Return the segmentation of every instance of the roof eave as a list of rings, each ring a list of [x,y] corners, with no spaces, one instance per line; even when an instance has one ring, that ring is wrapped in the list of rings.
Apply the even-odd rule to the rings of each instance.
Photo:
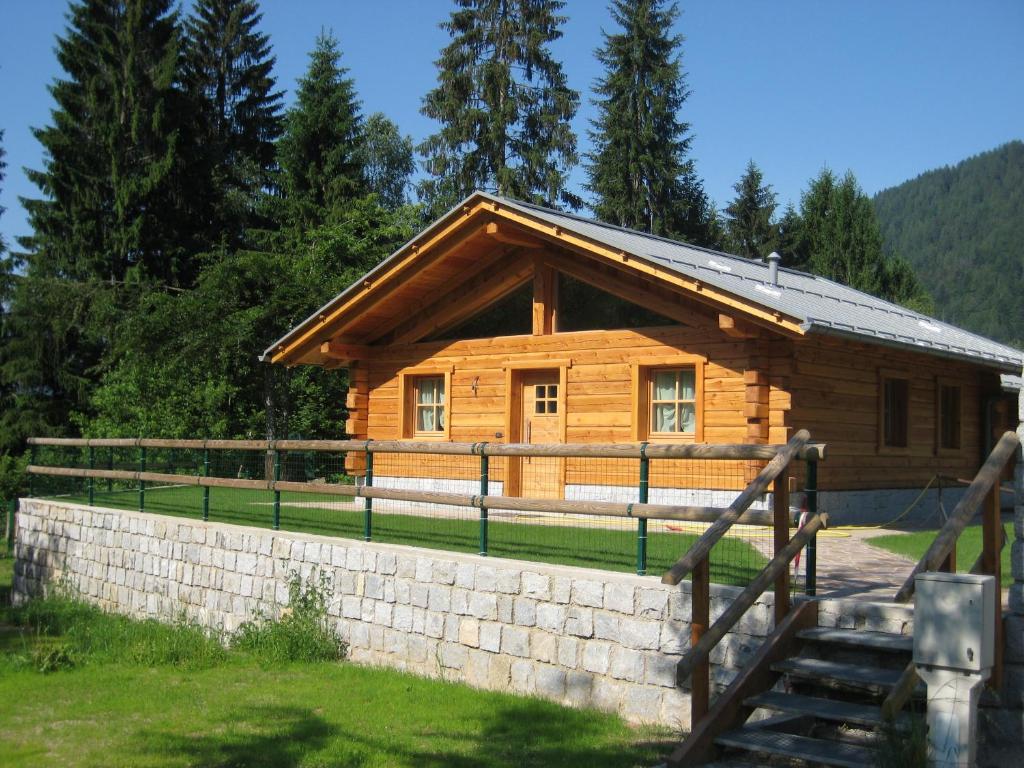
[[[874,344],[904,351],[914,351],[932,356],[980,365],[1006,373],[1014,373],[1020,371],[1024,361],[979,354],[974,354],[936,346],[908,341],[902,341],[840,328],[817,322],[810,321],[801,325],[808,334],[812,333],[838,337],[863,343]]]

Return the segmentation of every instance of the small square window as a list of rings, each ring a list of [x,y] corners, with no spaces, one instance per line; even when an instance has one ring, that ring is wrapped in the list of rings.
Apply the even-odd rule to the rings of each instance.
[[[415,413],[414,426],[416,433],[443,433],[445,428],[445,382],[443,376],[425,376],[414,379],[414,403]]]
[[[661,369],[652,371],[649,384],[650,398],[650,433],[655,434],[684,434],[693,435],[696,431],[696,382],[695,371],[692,367],[679,369]]]

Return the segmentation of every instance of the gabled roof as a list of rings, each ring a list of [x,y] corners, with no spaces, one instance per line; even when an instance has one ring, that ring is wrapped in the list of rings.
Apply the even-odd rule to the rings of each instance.
[[[706,285],[749,304],[796,320],[804,333],[820,333],[915,350],[984,364],[1001,370],[1019,373],[1024,362],[1024,352],[819,276],[779,267],[776,285],[769,282],[769,268],[766,263],[649,235],[558,211],[481,192],[476,192],[277,342],[264,353],[264,360],[285,348],[330,313],[409,250],[470,205],[484,200],[496,204],[496,209],[515,212],[538,225],[568,233]]]

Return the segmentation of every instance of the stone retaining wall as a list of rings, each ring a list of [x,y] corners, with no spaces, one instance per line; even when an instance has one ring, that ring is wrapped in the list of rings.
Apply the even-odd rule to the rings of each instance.
[[[21,600],[62,579],[89,601],[105,609],[139,617],[172,618],[184,613],[205,627],[230,633],[259,608],[272,614],[287,604],[289,574],[325,573],[330,580],[329,613],[355,662],[384,665],[481,687],[541,696],[555,701],[613,711],[634,722],[655,722],[675,727],[689,727],[689,696],[675,681],[675,666],[689,644],[690,586],[665,587],[655,578],[379,544],[31,499],[22,501],[18,517],[14,593]],[[716,685],[725,685],[770,631],[771,595],[766,595],[717,648],[712,660]],[[712,617],[717,617],[737,592],[736,588],[712,587]]]

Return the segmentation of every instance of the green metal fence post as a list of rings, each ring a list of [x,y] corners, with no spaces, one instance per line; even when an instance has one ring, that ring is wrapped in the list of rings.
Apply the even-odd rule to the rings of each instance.
[[[479,554],[486,557],[488,553],[488,511],[483,499],[489,495],[489,457],[486,453],[487,442],[479,444],[481,461],[480,468],[480,517],[479,540]]]
[[[275,485],[280,479],[281,475],[280,452],[274,446],[273,451],[273,477],[275,484],[273,500],[273,530],[280,530],[280,492]]]
[[[638,522],[636,570],[638,575],[645,575],[647,570],[647,556],[648,522],[646,518],[640,518]],[[640,471],[638,493],[638,502],[642,504],[648,503],[649,493],[649,472],[650,460],[646,453],[648,442],[642,442],[640,446]]]
[[[7,521],[6,538],[9,554],[14,544],[14,533],[15,515],[18,502],[17,498],[13,498],[8,502],[7,515]]]
[[[364,540],[368,542],[371,541],[372,533],[372,499],[367,496],[364,500]],[[365,448],[366,458],[365,487],[372,487],[373,473],[373,455],[369,447],[370,441],[368,440]]]
[[[812,518],[817,512],[818,505],[817,494],[817,464],[816,457],[809,456],[807,462],[807,477],[805,491],[807,501],[808,519]],[[812,597],[816,595],[816,534],[809,539],[806,549],[805,584],[805,594]]]
[[[140,479],[139,482],[138,498],[139,502],[139,511],[144,513],[145,503],[145,481]],[[146,448],[140,446],[139,453],[139,472],[146,472]]]
[[[203,498],[202,517],[203,521],[209,521],[210,486],[203,486]],[[203,456],[203,477],[209,477],[210,473],[210,458],[209,449],[204,447]]]
[[[88,485],[88,506],[94,506],[94,487],[95,485],[94,478],[90,476],[87,481]],[[89,470],[93,470],[95,467],[95,455],[93,446],[88,446],[88,466]]]

